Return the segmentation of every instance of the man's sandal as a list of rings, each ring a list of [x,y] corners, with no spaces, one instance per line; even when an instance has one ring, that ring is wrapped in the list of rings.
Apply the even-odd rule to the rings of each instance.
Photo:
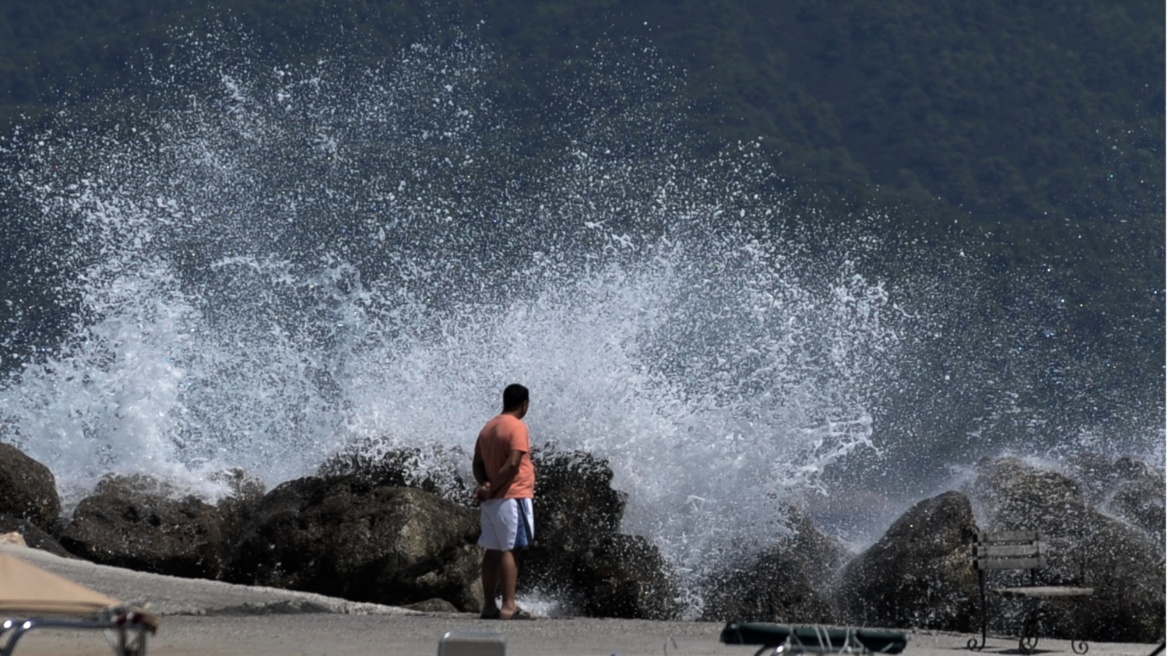
[[[507,619],[518,620],[533,620],[538,619],[534,615],[527,611],[520,608],[517,608],[515,612]]]

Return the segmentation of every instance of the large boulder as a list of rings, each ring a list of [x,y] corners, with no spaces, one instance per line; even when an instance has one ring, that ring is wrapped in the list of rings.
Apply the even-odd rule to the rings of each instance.
[[[970,562],[970,544],[977,531],[970,500],[962,493],[951,491],[918,503],[897,520],[876,543],[845,566],[835,590],[842,622],[855,625],[908,628],[969,632],[975,630],[977,613],[978,577]]]
[[[1079,570],[1067,578],[1094,587],[1095,594],[1083,601],[1079,616],[1072,616],[1074,622],[1084,622],[1081,630],[1069,625],[1062,631],[1063,635],[1078,635],[1091,640],[1111,642],[1155,642],[1164,638],[1165,619],[1165,565],[1163,548],[1141,531],[1089,508],[1081,517],[1082,531],[1075,540],[1059,541],[1072,547],[1078,546],[1078,560],[1069,564]]]
[[[476,543],[479,531],[476,512],[419,489],[374,485],[356,476],[309,477],[286,482],[268,493],[254,511],[234,549],[230,579],[237,582],[315,592],[354,600],[404,606],[436,598],[444,599],[463,611],[478,611],[483,600],[479,580],[480,553]]]
[[[1147,532],[1149,536],[1163,545],[1165,540],[1165,504],[1166,494],[1164,473],[1135,458],[1125,457],[1115,461],[1112,469],[1114,480],[1114,484],[1102,510]]]
[[[1080,454],[1062,464],[1060,472],[1075,481],[1080,487],[1079,501],[1088,506],[1093,507],[1144,530],[1156,541],[1163,543],[1165,531],[1165,476],[1162,465],[1153,465],[1133,456],[1124,456],[1117,459],[1098,453]],[[998,469],[1012,460],[1005,458],[982,463]]]
[[[675,578],[657,548],[643,538],[620,534],[619,529],[627,497],[611,487],[613,473],[606,461],[582,452],[565,453],[548,449],[532,454],[537,474],[535,509],[535,545],[521,556],[521,589],[536,589],[562,600],[591,616],[639,619],[668,619],[680,614]]]
[[[1060,472],[1077,482],[1079,489],[1079,497],[1082,502],[1092,506],[1099,506],[1105,503],[1115,486],[1116,480],[1116,470],[1112,458],[1098,452],[1085,452],[1059,462]],[[1016,461],[1012,458],[1000,458],[996,460],[988,460],[982,463],[983,467],[990,462]]]
[[[582,554],[601,539],[618,533],[628,496],[612,488],[613,472],[606,461],[583,452],[562,452],[546,450],[534,453],[537,482],[536,497],[537,518],[536,541],[539,546],[574,554]]]
[[[61,503],[54,476],[46,466],[24,454],[21,450],[7,443],[0,443],[0,514],[28,520],[43,531],[50,531],[61,512]]]
[[[976,477],[972,487],[972,498],[988,522],[983,528],[987,530],[1011,530],[1036,529],[1059,535],[1067,533],[1069,526],[1085,503],[1080,483],[1064,473],[1036,466],[1018,458],[1005,457],[984,460],[978,464]]]
[[[1001,458],[982,462],[973,487],[975,497],[986,511],[988,530],[1039,530],[1049,546],[1046,567],[1037,573],[1042,584],[1087,586],[1095,589],[1095,595],[1071,603],[1059,600],[1041,601],[1044,620],[1042,631],[1048,636],[1066,638],[1077,637],[1098,641],[1156,642],[1162,637],[1165,620],[1165,573],[1163,549],[1146,531],[1106,515],[1085,503],[1078,484],[1066,475],[1013,458]],[[999,630],[1016,632],[1025,609],[1023,605],[998,602],[1004,612],[991,614],[991,626]],[[994,584],[1021,582],[1024,573],[990,573]]]
[[[642,536],[618,534],[604,537],[580,556],[574,569],[573,585],[578,594],[581,612],[590,617],[604,617],[659,620],[676,619],[680,613],[679,589],[658,549]]]
[[[215,508],[195,496],[178,496],[173,488],[147,476],[108,476],[99,483],[93,494],[79,503],[68,526],[60,538],[61,544],[72,553],[95,562],[142,571],[192,578],[220,578],[227,562],[228,546],[223,537],[220,517]]]
[[[467,503],[471,497],[474,486],[464,479],[460,472],[469,469],[471,458],[462,448],[431,445],[422,447],[399,447],[389,437],[380,436],[358,440],[347,445],[327,458],[317,469],[316,476],[326,478],[349,476],[357,478],[370,485],[419,488],[460,504]]]
[[[210,476],[212,480],[226,485],[227,493],[220,498],[215,507],[221,519],[221,531],[223,539],[228,548],[236,543],[245,525],[252,517],[266,493],[266,485],[259,479],[238,468],[232,468]]]
[[[750,621],[827,624],[837,622],[831,599],[831,585],[847,555],[846,551],[837,541],[821,532],[808,517],[792,512],[792,518],[796,523],[793,531],[747,565],[715,576],[707,595],[701,618],[706,621]]]

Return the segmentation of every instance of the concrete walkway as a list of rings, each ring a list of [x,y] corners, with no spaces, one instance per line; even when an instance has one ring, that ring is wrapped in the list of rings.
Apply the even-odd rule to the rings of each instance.
[[[149,644],[149,653],[164,656],[223,656],[239,654],[294,656],[433,655],[446,632],[492,632],[504,639],[509,656],[579,655],[610,656],[697,656],[706,655],[753,656],[754,647],[723,645],[717,640],[723,624],[698,622],[661,622],[583,618],[551,619],[524,622],[486,621],[466,614],[426,614],[393,607],[350,602],[319,595],[148,574],[57,557],[44,552],[0,544],[0,549],[121,600],[146,599],[163,618],[161,628]],[[22,640],[17,655],[110,654],[101,634],[58,631],[31,632]],[[907,656],[957,656],[974,654],[964,648],[971,635],[936,632],[910,632]],[[1089,656],[1148,656],[1156,645],[1129,643],[1091,643]],[[991,638],[983,654],[1016,654],[1017,640]],[[1072,654],[1069,641],[1045,639],[1038,644],[1039,654]]]

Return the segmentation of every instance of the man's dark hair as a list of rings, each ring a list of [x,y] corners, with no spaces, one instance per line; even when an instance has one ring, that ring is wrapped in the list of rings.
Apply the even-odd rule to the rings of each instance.
[[[529,392],[527,388],[520,384],[515,383],[507,386],[503,392],[503,408],[504,412],[510,411],[516,409],[529,399]]]

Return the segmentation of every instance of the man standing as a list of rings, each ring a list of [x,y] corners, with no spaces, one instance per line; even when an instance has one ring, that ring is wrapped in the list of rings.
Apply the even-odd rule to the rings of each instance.
[[[483,619],[536,619],[532,614],[518,607],[515,600],[518,572],[514,551],[530,545],[534,536],[532,501],[534,495],[535,473],[531,460],[528,430],[522,419],[530,406],[528,388],[518,384],[510,384],[503,390],[503,412],[490,420],[479,433],[474,450],[473,471],[479,486],[474,495],[481,504],[480,512],[481,530],[479,545],[485,548],[481,577],[484,594]],[[501,590],[502,604],[496,605],[496,594]]]

